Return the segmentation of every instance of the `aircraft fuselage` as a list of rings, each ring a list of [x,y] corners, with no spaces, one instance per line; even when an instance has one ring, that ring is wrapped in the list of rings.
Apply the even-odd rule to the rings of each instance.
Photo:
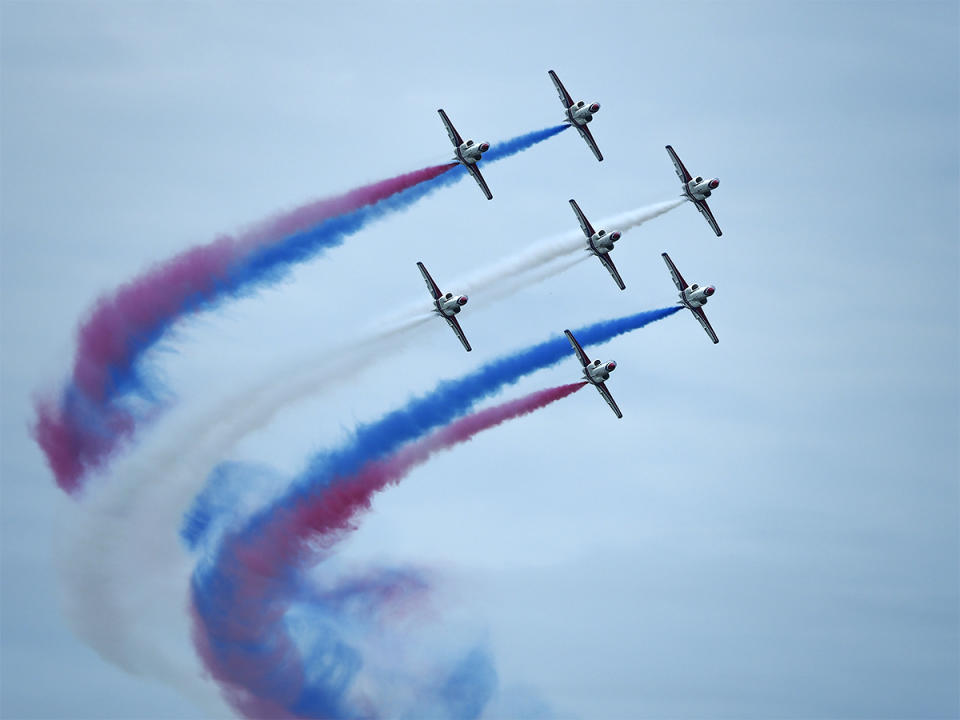
[[[467,140],[456,149],[457,158],[462,163],[470,165],[475,164],[481,159],[482,154],[489,149],[489,143],[484,142],[476,145],[473,140]]]
[[[595,102],[587,106],[584,101],[580,101],[566,109],[568,120],[574,125],[584,126],[593,120],[593,115],[599,111],[600,107],[599,103]]]
[[[585,379],[592,384],[597,385],[606,381],[612,372],[616,368],[616,364],[613,360],[605,363],[599,360],[595,360],[583,370]]]
[[[447,293],[435,301],[436,311],[442,315],[448,317],[452,317],[459,313],[464,305],[469,301],[466,295],[459,296],[455,296],[451,293]]]
[[[621,238],[621,233],[617,231],[608,234],[605,230],[598,230],[590,239],[590,244],[595,253],[600,254],[606,254],[610,252],[614,249],[614,243]]]
[[[701,201],[711,196],[713,190],[717,188],[720,181],[716,178],[706,180],[698,176],[684,185],[686,195],[692,200],[697,201]]]
[[[688,308],[692,309],[702,307],[715,292],[715,287],[709,286],[701,288],[695,283],[684,290],[680,295],[681,304]]]

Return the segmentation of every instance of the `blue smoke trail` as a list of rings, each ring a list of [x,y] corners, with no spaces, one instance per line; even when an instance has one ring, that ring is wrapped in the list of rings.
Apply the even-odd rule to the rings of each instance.
[[[572,356],[572,350],[565,336],[561,335],[491,362],[460,379],[441,381],[434,390],[419,398],[414,398],[404,407],[391,412],[375,422],[360,426],[354,431],[352,439],[339,449],[317,454],[293,484],[291,494],[323,490],[333,478],[353,476],[365,463],[385,457],[404,444],[420,437],[470,410],[476,403],[531,374]],[[575,337],[585,346],[601,343],[665,318],[679,311],[682,307],[678,305],[599,322],[574,330]],[[212,481],[201,494],[202,502],[186,514],[180,536],[191,549],[195,549],[203,526],[208,520],[209,507],[216,503],[208,491],[215,485]],[[216,484],[227,483],[220,468],[212,476]],[[295,496],[281,499],[282,504],[295,502]],[[270,514],[269,510],[259,514],[264,520]],[[255,533],[257,520],[247,530]]]
[[[163,400],[170,400],[144,367],[143,359],[184,315],[218,307],[228,299],[251,294],[263,284],[282,280],[294,265],[342,244],[346,238],[382,216],[404,209],[438,189],[457,181],[465,173],[462,165],[435,166],[356,189],[340,198],[328,202],[365,203],[294,233],[251,249],[229,237],[185,251],[98,301],[90,318],[81,327],[73,377],[57,397],[38,398],[35,404],[36,418],[32,430],[62,489],[73,494],[81,489],[87,472],[105,463],[122,442],[132,436],[140,424],[155,416]],[[555,134],[548,128],[505,141],[492,160],[505,158]],[[399,183],[414,183],[407,189],[377,200],[378,193]]]
[[[404,210],[436,191],[459,181],[467,173],[463,165],[451,165],[449,170],[435,177],[356,210],[332,217],[309,229],[296,233],[281,241],[256,250],[230,267],[227,276],[216,281],[212,290],[186,296],[177,312],[137,336],[133,341],[137,345],[136,356],[142,356],[147,348],[154,346],[179,318],[191,312],[214,309],[228,297],[241,297],[252,293],[262,285],[282,280],[294,265],[309,260],[326,251],[341,246],[349,236],[354,235],[369,224],[390,214]],[[492,146],[483,158],[484,162],[495,162],[512,156],[561,132],[567,124],[526,133]],[[111,368],[112,383],[118,395],[135,393],[147,400],[153,391],[139,367],[132,365],[125,368]]]
[[[310,463],[294,487],[302,492],[309,492],[320,485],[325,486],[335,477],[347,477],[354,474],[366,463],[392,453],[402,445],[413,440],[467,412],[477,403],[527,375],[572,357],[572,349],[563,335],[493,361],[460,379],[440,382],[433,391],[412,400],[404,407],[390,413],[377,421],[357,428],[351,440],[341,449],[319,454]],[[576,330],[574,334],[583,345],[602,343],[627,332],[638,329],[676,313],[681,306],[673,306],[596,323]]]
[[[346,237],[355,233],[369,223],[386,215],[407,208],[438,189],[454,184],[467,173],[463,165],[456,165],[442,175],[405,190],[375,204],[328,220],[314,228],[297,234],[277,245],[263,249],[234,270],[230,282],[238,288],[246,289],[252,283],[280,279],[291,266],[312,257],[321,251],[341,245]],[[527,133],[491,146],[481,159],[482,164],[491,163],[513,156],[567,129],[569,125],[564,124]]]
[[[235,269],[229,282],[239,288],[247,289],[252,283],[277,280],[293,265],[308,259],[321,251],[341,245],[346,237],[355,233],[371,222],[386,215],[406,208],[439,189],[454,184],[467,173],[463,165],[454,165],[448,172],[400,192],[375,204],[328,220],[314,228],[294,235],[276,246],[264,248]],[[565,124],[527,133],[491,146],[483,156],[482,163],[491,163],[513,156],[561,132],[570,126]]]
[[[497,144],[492,144],[489,150],[483,154],[480,164],[497,161],[509,157],[529,148],[536,144],[556,135],[570,127],[567,123],[552,127],[531,132]]]
[[[250,607],[250,593],[244,589],[249,570],[243,570],[237,552],[247,557],[278,513],[287,513],[331,486],[338,479],[352,476],[366,463],[381,458],[471,409],[476,403],[529,374],[574,356],[565,336],[558,336],[491,362],[460,379],[440,382],[435,389],[375,422],[360,426],[342,448],[317,455],[281,498],[255,514],[242,529],[226,535],[212,562],[199,564],[190,583],[199,630],[213,659],[225,664],[240,653],[254,664],[261,651],[263,659],[271,660],[270,650],[283,646],[288,630],[282,619],[272,624],[264,637],[234,636],[224,628],[224,619],[238,606],[257,617],[278,612],[285,598],[295,597],[297,563],[269,567],[270,577],[258,576],[258,587],[269,581],[271,590],[263,592]],[[344,708],[344,696],[357,669],[357,657],[334,632],[316,636],[315,646],[300,651],[304,664],[304,685],[298,699],[288,706],[300,714],[324,713],[336,717]],[[479,650],[467,656],[443,681],[438,692],[425,697],[436,717],[478,717],[492,693],[496,680],[494,668]],[[600,343],[672,315],[682,308],[674,306],[595,323],[574,331],[583,346]],[[214,504],[206,493],[203,502],[187,516],[180,535],[192,549],[209,523],[209,513]],[[247,689],[266,700],[277,700],[266,684],[256,681],[258,686]],[[312,658],[320,658],[318,668],[311,669]],[[338,679],[331,685],[325,683],[328,678]]]
[[[158,324],[137,338],[138,356],[157,343],[179,317],[190,312],[214,309],[228,297],[236,298],[251,294],[262,285],[282,280],[293,266],[311,259],[328,250],[341,246],[349,236],[355,234],[369,224],[390,214],[404,210],[436,191],[459,181],[467,173],[463,165],[452,165],[449,171],[370,205],[331,218],[310,229],[297,233],[275,244],[259,249],[231,267],[227,276],[218,282],[213,293],[198,293],[185,298],[180,310],[165,323]],[[493,145],[484,156],[484,161],[495,162],[512,156],[557,134],[570,126],[559,126],[533,131]],[[152,391],[144,381],[142,370],[132,366],[126,372],[114,371],[114,384],[124,394],[133,391],[145,398]]]
[[[234,268],[228,283],[236,290],[249,290],[252,286],[282,279],[292,266],[310,259],[325,251],[342,245],[347,237],[354,234],[370,223],[387,215],[410,207],[421,199],[439,189],[454,184],[466,173],[462,165],[457,165],[437,177],[402,191],[373,205],[366,206],[355,211],[331,218],[311,229],[298,233],[275,245],[262,248]]]

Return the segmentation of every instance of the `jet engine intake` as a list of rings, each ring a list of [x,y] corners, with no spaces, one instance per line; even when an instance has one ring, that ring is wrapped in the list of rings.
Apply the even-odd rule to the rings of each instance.
[[[486,142],[475,144],[473,140],[468,140],[459,147],[462,155],[467,158],[480,159],[481,155],[489,149],[490,145]]]
[[[693,284],[690,289],[687,299],[693,306],[698,307],[707,304],[708,300],[715,292],[715,287],[711,286],[700,288],[697,284]]]
[[[719,180],[715,178],[707,180],[698,177],[691,181],[690,180],[689,187],[690,191],[693,195],[703,199],[711,196],[712,190],[717,188],[719,184]]]
[[[575,107],[575,109],[571,109],[574,120],[579,124],[584,124],[589,122],[592,120],[593,114],[599,111],[600,107],[599,103],[593,103],[587,107],[581,100]]]
[[[462,307],[467,304],[468,300],[467,296],[463,295],[464,296],[458,296],[444,297],[440,302],[440,306],[443,313],[449,316],[459,313]]]
[[[595,363],[588,366],[587,371],[592,379],[597,382],[601,382],[606,381],[609,377],[611,372],[616,368],[616,364],[614,361],[610,361],[604,364],[596,364],[596,360]]]

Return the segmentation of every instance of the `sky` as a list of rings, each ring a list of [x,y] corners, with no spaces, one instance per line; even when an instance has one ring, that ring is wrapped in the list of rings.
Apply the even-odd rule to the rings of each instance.
[[[192,696],[169,677],[199,674],[176,586],[165,608],[143,607],[144,636],[170,639],[163,659],[130,672],[86,644],[72,624],[62,557],[87,549],[75,532],[89,511],[59,491],[29,431],[34,394],[57,387],[70,367],[77,326],[98,296],[163,258],[301,203],[450,158],[450,147],[435,110],[443,106],[464,137],[496,142],[564,119],[546,70],[555,69],[573,96],[603,105],[590,127],[606,159],[600,164],[572,131],[484,169],[492,202],[467,178],[368,228],[259,293],[181,322],[148,359],[148,367],[177,402],[95,482],[103,489],[218,403],[296,368],[334,362],[361,327],[401,306],[429,301],[414,263],[423,260],[444,287],[539,240],[576,229],[569,197],[593,220],[677,197],[679,185],[663,146],[671,143],[692,172],[722,181],[709,203],[725,234],[718,239],[688,203],[624,234],[613,256],[628,288],[622,293],[595,259],[501,299],[475,293],[459,318],[475,350],[468,356],[442,321],[427,326],[403,347],[284,410],[221,459],[262,462],[285,474],[418,392],[569,327],[669,305],[677,296],[659,254],[667,250],[688,281],[717,286],[706,311],[721,341],[715,347],[686,311],[594,350],[619,364],[609,386],[625,415],[619,422],[589,389],[437,457],[381,496],[339,555],[343,565],[406,564],[437,574],[452,621],[490,644],[500,687],[484,718],[525,710],[530,717],[945,718],[960,715],[960,503],[958,497],[960,419],[959,8],[952,2],[512,3],[413,4],[9,2],[0,3],[0,354],[2,569],[0,716],[14,718],[181,718],[230,716],[211,682],[198,679]],[[524,379],[501,398],[575,380],[580,368],[571,360]]]

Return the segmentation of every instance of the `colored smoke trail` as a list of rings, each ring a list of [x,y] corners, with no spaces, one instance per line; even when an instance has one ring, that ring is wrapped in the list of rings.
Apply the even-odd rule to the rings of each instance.
[[[197,691],[184,669],[195,656],[182,610],[194,563],[170,528],[179,526],[209,472],[242,438],[268,422],[283,407],[357,373],[380,358],[389,357],[411,332],[436,319],[430,313],[386,323],[368,337],[338,350],[327,349],[303,362],[273,370],[261,384],[239,388],[223,399],[210,399],[202,410],[196,403],[176,407],[136,450],[110,467],[110,483],[95,483],[85,492],[84,501],[58,527],[63,536],[58,555],[65,611],[77,635],[108,661],[130,672],[155,676],[196,697]],[[275,497],[284,479],[261,470],[255,473],[240,469],[231,476],[239,481],[236,491],[216,497],[216,522],[223,526]]]
[[[156,413],[159,392],[151,387],[139,364],[145,354],[185,315],[215,308],[220,302],[250,293],[263,284],[279,281],[291,267],[337,245],[375,219],[406,208],[433,191],[457,181],[464,173],[461,166],[444,163],[349,191],[340,196],[312,203],[259,224],[239,235],[221,237],[209,244],[189,249],[156,266],[99,299],[79,330],[71,378],[58,394],[39,397],[35,402],[36,421],[31,431],[44,453],[60,487],[71,494],[79,490],[85,474],[102,466],[122,442],[133,435],[137,427]],[[511,156],[560,132],[565,125],[526,134],[491,147],[486,159],[491,162]],[[151,410],[137,413],[131,407],[134,399]]]
[[[386,415],[378,421],[359,426],[348,441],[339,449],[320,454],[312,460],[292,490],[293,497],[287,498],[283,502],[295,502],[297,495],[310,493],[319,481],[322,486],[331,477],[352,475],[364,464],[396,451],[402,444],[409,442],[469,411],[475,404],[528,375],[565,359],[575,362],[573,353],[565,336],[559,335],[548,340],[492,361],[460,379],[441,381],[432,391],[411,400],[405,406]],[[588,346],[604,342],[672,315],[683,308],[677,305],[595,323],[575,330],[574,334],[583,346]]]
[[[299,506],[286,518],[282,519],[276,535],[262,532],[259,539],[266,544],[258,547],[281,548],[287,561],[295,557],[288,552],[291,548],[284,545],[290,531],[300,541],[309,536],[322,535],[320,544],[325,545],[335,539],[327,536],[335,532],[348,532],[355,529],[351,522],[358,512],[369,510],[372,495],[390,484],[396,484],[415,467],[424,463],[437,453],[469,440],[480,432],[497,426],[511,419],[528,414],[575,393],[587,384],[583,381],[534,392],[524,397],[476,412],[459,419],[419,441],[404,447],[387,459],[368,463],[353,477],[324,488],[319,497],[312,496],[306,504]],[[262,563],[279,560],[268,551],[266,557],[261,556]]]
[[[467,416],[384,460],[367,464],[355,476],[337,479],[311,495],[308,502],[276,510],[255,537],[242,533],[226,538],[209,573],[199,573],[193,584],[195,635],[198,649],[212,675],[223,685],[225,697],[238,711],[250,717],[270,716],[355,717],[357,699],[350,696],[362,667],[355,649],[346,647],[341,638],[322,637],[302,661],[300,651],[290,633],[285,613],[296,599],[310,603],[312,611],[330,613],[331,593],[313,593],[307,601],[302,598],[302,586],[297,573],[329,555],[332,546],[357,527],[356,516],[369,509],[373,495],[406,476],[414,467],[427,461],[434,454],[468,441],[481,432],[544,407],[580,390],[584,381],[537,392]],[[385,602],[405,601],[426,588],[406,575],[391,570],[367,578],[362,587],[351,581],[352,604],[363,601],[378,608]],[[455,717],[476,716],[489,696],[489,672],[480,674],[480,685],[473,676],[459,677],[456,699],[439,692],[416,699],[417,706],[437,716],[437,705],[457,700]],[[471,704],[469,713],[463,714],[463,698],[469,701],[480,689],[485,702]],[[318,653],[324,660],[319,679],[309,660]],[[362,684],[368,694],[377,683],[366,677]],[[398,715],[398,707],[382,708],[386,715]],[[374,698],[364,697],[365,704],[377,704]]]
[[[225,659],[209,656],[210,663],[224,676],[232,675],[230,655],[235,651],[229,633],[216,629],[225,609],[241,601],[247,589],[233,587],[226,579],[236,572],[237,557],[245,558],[260,578],[277,570],[275,553],[296,555],[299,546],[279,528],[297,527],[306,508],[316,508],[318,496],[325,496],[325,507],[342,509],[328,516],[333,520],[350,516],[348,510],[355,506],[348,491],[341,498],[338,479],[354,476],[366,465],[380,460],[470,410],[474,404],[535,371],[574,357],[566,338],[561,335],[489,363],[460,379],[440,382],[433,391],[414,399],[375,422],[360,426],[341,448],[317,455],[288,489],[250,517],[241,531],[227,539],[228,553],[219,552],[209,570],[195,573],[192,585],[194,607],[201,623],[212,638],[223,638]],[[681,307],[675,306],[596,323],[574,331],[584,346],[603,342],[676,313]],[[196,507],[185,519],[182,536],[192,548],[202,547],[204,522],[197,526],[191,519],[210,514],[202,507]],[[256,684],[256,673],[248,669],[246,677],[252,674],[254,693],[270,691]],[[216,500],[218,490],[214,487],[203,494],[206,503]],[[239,666],[249,668],[250,657],[238,661]],[[207,653],[217,653],[216,643],[212,641]],[[248,637],[240,642],[240,647],[250,648]],[[260,604],[252,614],[264,611]],[[224,562],[232,567],[225,569],[220,567]]]
[[[493,143],[488,151],[483,154],[480,165],[494,162],[512,156],[556,135],[570,127],[567,123],[540,130],[533,131],[499,143]]]
[[[387,212],[408,206],[435,187],[455,181],[456,177],[448,172],[453,166],[445,164],[427,168],[356,189],[341,196],[312,203],[263,223],[235,237],[221,237],[211,243],[185,251],[143,273],[97,301],[88,319],[79,328],[72,377],[58,399],[42,398],[36,402],[37,421],[33,431],[62,490],[76,492],[83,474],[99,466],[123,439],[131,435],[140,419],[122,403],[125,396],[155,397],[136,364],[183,315],[210,308],[225,299],[249,292],[260,282],[277,280],[292,264],[342,242],[345,236]],[[392,198],[393,202],[380,207],[376,205]]]
[[[171,437],[162,433],[149,438],[148,443],[111,470],[111,483],[99,484],[86,497],[76,521],[64,525],[59,562],[67,614],[79,636],[111,662],[131,672],[155,676],[193,694],[188,669],[195,655],[187,642],[189,631],[180,612],[194,563],[167,528],[179,524],[211,468],[237,440],[303,391],[315,392],[331,375],[312,367],[289,383],[276,383],[283,372],[251,394],[248,388],[198,419],[189,406],[178,410],[165,422],[183,429]],[[212,495],[212,506],[245,520],[266,502],[272,504],[285,489],[280,480],[265,482],[266,475],[262,471],[253,476],[240,476],[242,492]],[[594,325],[577,335],[587,345],[673,313],[673,308]],[[507,373],[532,371],[520,352],[514,362],[503,365]],[[573,356],[562,336],[553,344],[555,360]],[[365,446],[380,454],[374,434],[366,434]],[[483,394],[475,392],[466,399],[465,409]],[[381,334],[386,337],[402,329],[390,325]],[[369,345],[375,357],[382,351],[376,342]],[[188,422],[178,421],[176,412],[187,413]],[[426,432],[430,430],[418,416],[415,423]],[[184,539],[193,545],[197,539],[187,532]],[[447,417],[460,413],[453,408]]]
[[[210,417],[192,427],[184,438],[184,444],[196,445],[198,440],[212,427],[222,439],[212,458],[217,458],[241,437],[262,427],[284,408],[324,389],[335,378],[341,382],[396,350],[410,338],[410,331],[436,320],[431,311],[423,309],[423,303],[418,303],[383,324],[383,328],[353,344],[334,350],[328,349],[318,356],[311,356],[282,372],[273,373],[264,383],[245,390],[211,412]],[[592,256],[584,250],[584,238],[577,229],[568,237],[544,241],[476,273],[473,280],[449,286],[458,290],[480,291],[479,300],[498,300],[530,285],[560,273]],[[624,213],[607,221],[607,225],[624,229],[637,226],[677,206],[683,200],[654,205]],[[158,474],[164,474],[165,462],[154,463]],[[149,482],[150,473],[146,472],[144,482]]]
[[[86,495],[82,514],[65,529],[59,557],[69,617],[77,633],[106,659],[133,673],[155,675],[194,696],[202,693],[189,669],[193,652],[186,658],[177,639],[178,616],[193,565],[167,530],[179,522],[207,472],[238,439],[265,422],[301,392],[315,392],[342,368],[357,366],[396,346],[397,339],[433,320],[430,313],[401,317],[337,356],[334,366],[299,368],[293,377],[280,373],[284,381],[277,392],[276,378],[221,405],[199,422],[188,413],[187,431],[172,438],[152,438],[160,441],[159,452],[128,456],[111,474],[111,483],[101,485]],[[455,170],[439,177],[444,182],[461,174]],[[271,228],[262,226],[249,232],[261,236]],[[97,420],[96,408],[90,408],[91,422]],[[295,222],[290,220],[283,229],[288,230]],[[111,441],[108,433],[104,433],[104,443]]]
[[[213,411],[223,436],[229,431],[229,444],[221,444],[218,456],[243,436],[262,428],[286,407],[321,391],[331,382],[341,382],[388,356],[410,340],[412,331],[432,322],[445,331],[431,310],[424,309],[424,303],[417,303],[382,323],[382,328],[368,337],[336,350],[324,350],[321,355],[311,356],[282,372],[272,373],[267,381],[255,387],[245,389],[227,404]],[[489,287],[471,286],[470,293],[481,288],[480,300],[498,300],[531,285],[563,272],[577,264],[594,257],[584,250],[583,236],[579,232],[574,235],[576,252],[551,262],[555,253],[525,250],[478,273],[474,278],[490,277]],[[671,201],[621,214],[610,221],[620,228],[636,226],[678,205]],[[195,439],[215,420],[211,418],[190,430],[187,437]],[[538,244],[544,248],[557,246],[556,239]],[[461,284],[450,283],[449,287],[461,291]]]

